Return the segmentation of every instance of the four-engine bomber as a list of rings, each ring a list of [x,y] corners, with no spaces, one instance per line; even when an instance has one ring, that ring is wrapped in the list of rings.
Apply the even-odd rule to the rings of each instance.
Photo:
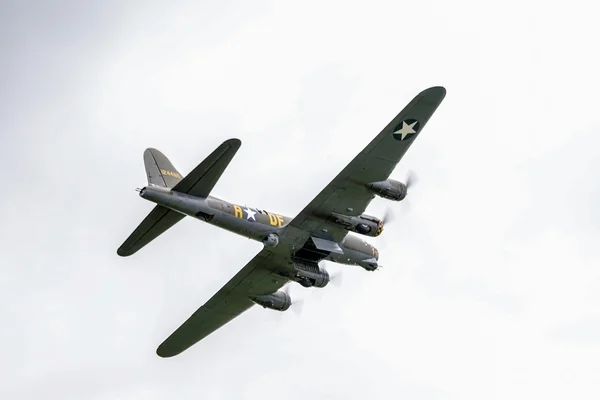
[[[156,149],[149,148],[143,153],[148,185],[138,191],[141,197],[155,204],[154,208],[120,247],[116,253],[123,257],[132,255],[187,216],[191,217],[264,244],[261,250],[211,298],[158,347],[157,354],[162,357],[169,357],[179,354],[256,304],[273,310],[287,311],[293,302],[286,290],[279,290],[292,281],[304,287],[324,288],[331,281],[330,274],[320,264],[325,261],[359,266],[368,271],[379,270],[379,253],[375,247],[363,240],[363,236],[374,237],[381,235],[388,218],[381,219],[364,213],[375,196],[394,201],[401,201],[406,197],[411,184],[410,178],[404,183],[390,178],[390,174],[425,126],[446,95],[444,87],[432,87],[421,92],[398,114],[384,128],[344,169],[293,218],[261,209],[228,202],[211,195],[214,187],[242,144],[239,139],[226,140],[184,178],[166,156]],[[208,251],[204,243],[197,244],[189,239],[190,256],[201,255]],[[237,251],[237,244],[231,244],[232,251]]]

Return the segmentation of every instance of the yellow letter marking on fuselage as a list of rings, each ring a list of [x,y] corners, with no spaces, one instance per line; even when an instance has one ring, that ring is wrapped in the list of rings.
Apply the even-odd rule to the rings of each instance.
[[[270,225],[278,227],[282,227],[284,220],[282,216],[275,214],[268,213]]]
[[[269,220],[271,225],[273,226],[277,226],[278,223],[277,218],[274,214],[269,213]]]
[[[243,218],[243,213],[241,207],[237,205],[234,205],[234,216],[237,218]]]

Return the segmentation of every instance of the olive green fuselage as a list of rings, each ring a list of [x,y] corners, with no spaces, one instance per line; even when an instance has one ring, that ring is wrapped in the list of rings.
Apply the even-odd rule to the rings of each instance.
[[[197,197],[173,191],[167,188],[149,186],[140,190],[140,196],[150,201],[178,212],[245,237],[267,244],[267,240],[270,235],[276,235],[280,243],[273,247],[281,251],[288,249],[292,251],[300,249],[310,237],[309,233],[290,225],[292,218],[260,209],[243,206],[232,203],[210,196],[206,198]],[[352,265],[358,265],[368,269],[377,265],[378,251],[371,245],[361,238],[348,233],[338,245],[341,252],[333,252],[323,259],[335,262]]]

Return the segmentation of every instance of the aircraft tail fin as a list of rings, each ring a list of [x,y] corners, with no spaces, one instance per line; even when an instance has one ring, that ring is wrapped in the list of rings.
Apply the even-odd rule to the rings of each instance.
[[[240,139],[230,139],[225,141],[184,178],[180,174],[163,153],[151,147],[144,152],[144,161],[149,184],[169,188],[177,192],[184,193],[194,196],[206,198],[234,156],[241,144]],[[157,205],[121,246],[117,251],[118,255],[125,257],[133,254],[170,228],[186,216],[185,215],[161,205]]]
[[[183,179],[181,175],[166,156],[158,150],[153,148],[147,148],[144,153],[144,162],[149,185],[153,185],[172,188]]]

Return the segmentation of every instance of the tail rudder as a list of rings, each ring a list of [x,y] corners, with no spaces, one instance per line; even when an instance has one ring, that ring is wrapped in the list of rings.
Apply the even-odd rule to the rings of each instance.
[[[158,150],[153,148],[147,148],[144,153],[144,162],[149,185],[153,185],[172,188],[184,178],[182,176],[177,170],[166,156]]]

